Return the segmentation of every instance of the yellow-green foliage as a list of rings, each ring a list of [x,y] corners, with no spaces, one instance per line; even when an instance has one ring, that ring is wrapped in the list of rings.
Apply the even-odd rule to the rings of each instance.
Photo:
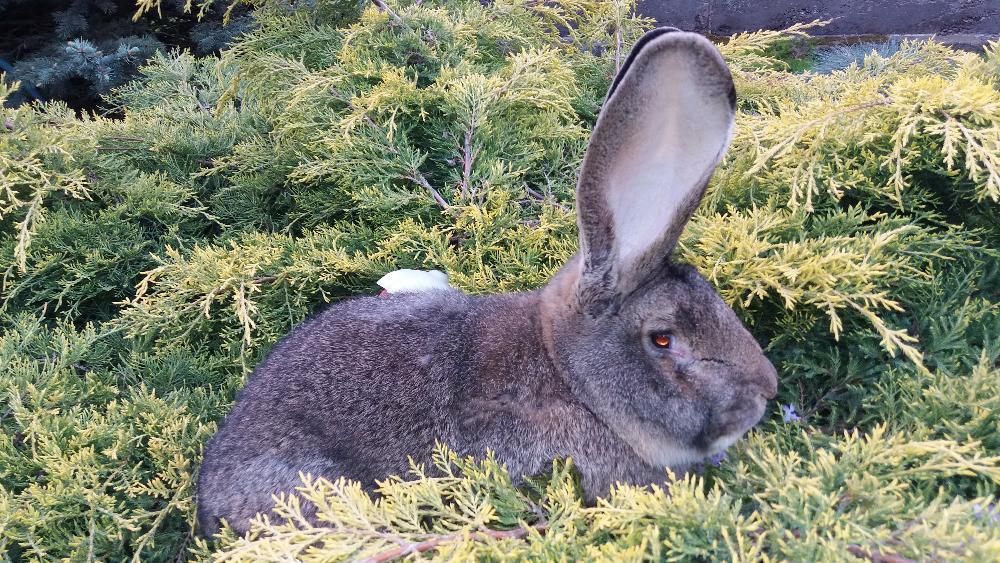
[[[984,494],[963,499],[933,488],[940,480],[957,475],[987,475],[1000,480],[999,457],[983,458],[975,447],[887,434],[884,426],[876,426],[866,437],[853,433],[816,439],[807,429],[777,430],[782,439],[802,449],[779,454],[773,440],[757,435],[740,449],[740,458],[712,479],[692,474],[674,481],[668,490],[621,486],[589,508],[580,502],[570,466],[557,464],[546,481],[518,491],[493,458],[477,463],[439,447],[434,461],[442,476],[430,478],[417,466],[407,481],[392,478],[380,486],[380,501],[374,501],[354,482],[305,479],[299,495],[279,498],[276,511],[285,521],[276,523],[261,515],[246,539],[225,532],[220,539],[223,549],[212,552],[201,546],[200,557],[217,561],[354,560],[416,547],[423,542],[443,541],[440,548],[422,553],[439,560],[509,558],[539,560],[758,560],[766,558],[800,561],[848,559],[852,551],[869,551],[885,544],[904,556],[934,555],[944,559],[994,560],[1000,552],[1000,539],[995,522],[981,516],[992,497]],[[313,503],[324,526],[310,525],[302,516],[302,503]],[[506,529],[519,531],[517,540],[485,532]],[[929,486],[928,496],[915,502],[910,490]]]
[[[3,121],[4,134],[0,139],[0,221],[13,226],[17,241],[14,251],[19,271],[24,271],[27,251],[32,235],[46,217],[44,203],[58,194],[75,198],[87,198],[88,194],[82,172],[73,153],[90,144],[85,134],[73,127],[59,127],[73,122],[73,113],[64,107],[54,106],[47,111],[10,112]],[[8,84],[0,74],[0,100],[5,100],[20,87],[18,83]],[[67,150],[72,146],[74,151]]]
[[[303,6],[258,2],[257,27],[220,57],[197,59],[183,52],[160,56],[107,101],[113,117],[77,116],[58,103],[0,110],[0,548],[9,560],[343,560],[391,553],[434,558],[601,560],[878,560],[879,556],[978,561],[1000,559],[1000,363],[1000,44],[980,54],[962,53],[932,42],[906,42],[898,53],[828,74],[792,73],[769,54],[776,43],[808,29],[740,34],[719,45],[737,80],[739,112],[733,145],[677,250],[717,287],[765,347],[781,375],[781,391],[767,419],[720,464],[678,479],[665,491],[622,487],[593,507],[580,501],[571,464],[560,462],[519,490],[494,460],[459,460],[442,445],[434,478],[420,472],[383,483],[381,500],[371,500],[353,483],[306,479],[301,494],[277,502],[288,522],[259,521],[250,536],[195,540],[193,480],[204,444],[256,363],[289,328],[329,301],[375,291],[374,280],[393,268],[440,268],[468,293],[538,288],[576,249],[573,191],[579,163],[611,77],[649,21],[633,17],[631,1],[443,0],[368,2],[326,0]],[[334,527],[314,528],[297,516],[305,502]]]

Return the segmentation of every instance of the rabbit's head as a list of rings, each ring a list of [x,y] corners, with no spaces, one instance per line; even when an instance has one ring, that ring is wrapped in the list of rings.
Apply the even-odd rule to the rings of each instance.
[[[648,33],[637,43],[611,87],[583,161],[577,192],[580,251],[543,291],[547,348],[576,396],[652,465],[681,467],[726,449],[761,418],[767,400],[776,394],[776,371],[738,318],[694,268],[671,261],[670,255],[683,229],[699,203],[715,166],[721,159],[731,137],[735,111],[735,93],[731,75],[716,48],[701,35],[662,28]]]

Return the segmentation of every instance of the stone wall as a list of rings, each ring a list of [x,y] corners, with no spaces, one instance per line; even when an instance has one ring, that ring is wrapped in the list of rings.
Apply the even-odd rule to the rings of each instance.
[[[815,35],[852,35],[929,34],[952,35],[1000,35],[1000,0],[708,0],[639,0],[639,13],[658,19],[661,24],[709,34],[726,35],[742,31],[762,29],[781,29],[795,23],[823,19],[835,19],[829,26],[810,32]]]

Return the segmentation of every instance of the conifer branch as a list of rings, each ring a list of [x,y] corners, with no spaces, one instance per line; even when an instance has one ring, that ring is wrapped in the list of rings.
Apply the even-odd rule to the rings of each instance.
[[[941,112],[961,132],[966,141],[966,166],[969,172],[969,176],[974,180],[981,175],[980,165],[986,170],[986,184],[987,188],[985,193],[995,201],[1000,200],[1000,159],[995,152],[985,147],[982,141],[967,127],[959,120],[954,117],[948,112]]]
[[[448,209],[449,205],[441,195],[427,180],[419,171],[414,170],[404,178],[413,182],[427,190],[431,195],[437,205],[443,209]]]
[[[852,555],[859,558],[868,560],[874,563],[916,563],[914,560],[891,554],[884,554],[876,550],[867,551],[859,546],[853,544],[847,547],[847,551]]]
[[[472,140],[474,132],[474,126],[470,124],[464,133],[464,142],[461,148],[462,152],[462,177],[460,193],[460,197],[463,201],[473,196],[471,186],[471,174],[473,163],[478,153],[478,149],[473,150],[472,145]]]
[[[120,151],[144,150],[148,150],[144,147],[128,146],[102,146],[95,149],[99,152]]]
[[[545,195],[531,188],[526,186],[525,189],[527,194],[531,197],[539,201],[545,202],[549,200]],[[564,211],[568,212],[569,210],[566,206],[553,199],[550,203],[556,207]]]
[[[791,148],[802,140],[806,133],[820,128],[842,116],[857,112],[862,112],[875,107],[887,106],[893,103],[893,99],[883,96],[881,98],[837,109],[813,119],[807,120],[797,125],[796,129],[789,134],[785,134],[782,141],[774,144],[767,152],[757,158],[754,164],[744,174],[746,178],[760,171],[774,159],[788,152]]]
[[[395,24],[402,26],[405,26],[405,24],[398,14],[397,14],[382,0],[372,0],[372,2],[379,10],[384,12],[388,14]]]
[[[620,25],[616,25],[615,28],[615,74],[617,75],[620,70],[621,70],[623,46],[623,39]]]
[[[463,533],[457,533],[433,536],[429,539],[420,542],[407,544],[395,549],[384,551],[367,558],[359,560],[359,563],[384,563],[405,557],[414,554],[420,554],[435,549],[442,545],[467,538],[476,541],[484,541],[488,539],[523,539],[533,530],[543,533],[548,529],[548,522],[543,520],[531,526],[521,526],[512,530],[501,531],[486,529],[475,532],[467,536]]]

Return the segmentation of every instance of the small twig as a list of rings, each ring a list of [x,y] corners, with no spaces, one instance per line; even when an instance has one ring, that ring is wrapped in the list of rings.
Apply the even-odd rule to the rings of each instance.
[[[462,539],[466,534],[460,533],[441,535],[416,543],[408,544],[398,548],[381,552],[359,561],[358,563],[384,563],[408,556],[415,553],[420,554],[434,549],[443,544]],[[543,520],[529,527],[520,527],[512,530],[500,531],[486,529],[469,534],[468,538],[474,541],[484,541],[488,539],[523,539],[532,529],[544,534],[548,526],[547,521]]]
[[[193,530],[189,531],[184,540],[177,548],[175,555],[172,559],[173,563],[183,563],[187,560],[186,556],[193,541]]]
[[[405,26],[403,20],[390,8],[387,5],[383,0],[371,0],[374,5],[382,11],[388,14],[395,24]]]
[[[462,157],[463,167],[460,197],[463,201],[472,196],[472,191],[470,186],[471,178],[471,174],[473,163],[479,151],[473,151],[472,146],[472,139],[474,132],[474,127],[470,125],[465,131],[464,136],[464,143],[462,147]]]
[[[554,200],[550,201],[541,193],[531,188],[526,186],[526,193],[531,197],[537,200],[544,202],[548,202],[562,210],[568,212],[569,210],[566,206]]]
[[[847,546],[847,551],[852,555],[859,558],[868,560],[874,563],[916,563],[914,560],[891,554],[884,554],[874,550],[869,552],[857,545],[853,545]]]
[[[407,179],[426,189],[431,195],[437,205],[443,209],[448,209],[449,205],[441,195],[426,179],[419,171],[414,170],[411,174],[405,177]]]
[[[617,75],[621,68],[621,62],[623,47],[623,39],[621,30],[621,26],[616,24],[615,29],[615,38],[616,42],[615,53],[615,74]]]
[[[106,146],[104,147],[97,147],[96,150],[99,151],[123,151],[144,150],[149,150],[144,147],[114,147]]]

